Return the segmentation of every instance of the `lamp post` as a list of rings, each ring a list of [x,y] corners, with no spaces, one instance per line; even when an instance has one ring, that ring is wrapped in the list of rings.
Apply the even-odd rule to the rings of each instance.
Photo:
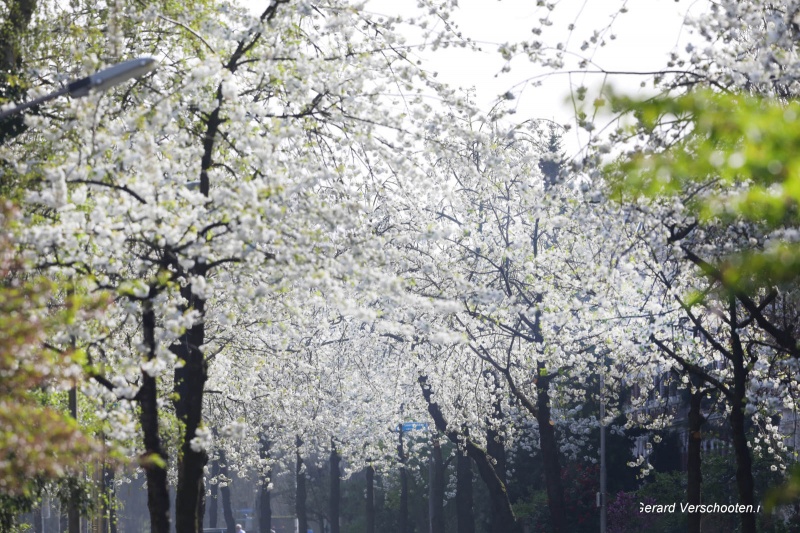
[[[127,80],[140,77],[154,69],[157,63],[156,59],[151,57],[140,57],[135,59],[122,62],[102,70],[91,75],[71,82],[61,89],[17,106],[0,112],[0,120],[21,112],[29,108],[49,101],[66,94],[76,98],[86,96],[92,91],[104,91]]]
[[[607,475],[606,452],[605,415],[606,400],[605,399],[605,366],[603,360],[603,365],[600,376],[600,464],[601,462],[600,472],[600,533],[606,533],[607,529]]]

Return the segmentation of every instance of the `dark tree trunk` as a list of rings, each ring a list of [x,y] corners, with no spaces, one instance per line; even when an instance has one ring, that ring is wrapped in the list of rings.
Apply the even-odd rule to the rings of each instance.
[[[272,518],[271,501],[271,491],[269,487],[271,480],[271,470],[266,477],[262,479],[259,496],[259,533],[270,533],[272,526],[271,522]]]
[[[400,479],[400,499],[399,518],[398,520],[400,533],[408,533],[409,513],[409,499],[408,474],[405,466],[406,462],[406,456],[404,450],[404,433],[401,425],[399,432],[398,449],[398,458],[400,462],[400,467],[399,471]]]
[[[229,471],[226,458],[224,452],[220,451],[220,473],[224,480],[224,486],[220,486],[220,491],[222,502],[223,515],[225,522],[227,533],[235,533],[235,518],[233,512],[231,500],[231,493],[230,486],[231,480],[229,477]]]
[[[375,522],[376,515],[375,511],[374,490],[374,479],[375,471],[373,465],[368,465],[366,469],[366,533],[375,533]]]
[[[498,398],[493,404],[493,408],[492,420],[488,420],[487,439],[487,453],[493,461],[498,476],[503,483],[507,485],[507,474],[506,453],[504,443],[502,436],[495,428],[495,426],[502,426],[504,415],[499,397],[501,390],[498,377],[495,373],[491,373],[490,377],[494,382],[490,384]]]
[[[475,527],[473,513],[473,500],[472,477],[471,459],[460,450],[458,450],[456,461],[457,480],[456,495],[457,533],[475,533]]]
[[[259,511],[259,533],[270,533],[272,516],[271,503],[271,492],[270,485],[272,481],[272,471],[270,468],[262,478],[259,494],[258,513]],[[269,441],[264,437],[261,438],[261,455],[263,459],[269,459],[271,446]]]
[[[498,432],[491,428],[487,430],[486,439],[487,437],[487,454],[493,461],[497,475],[504,484],[507,483],[507,468],[506,453],[502,437]]]
[[[175,406],[176,417],[185,425],[178,462],[178,481],[176,491],[176,533],[201,533],[203,523],[198,521],[198,508],[203,506],[204,490],[203,484],[204,468],[208,459],[206,451],[194,452],[190,444],[202,422],[203,394],[208,375],[208,364],[200,348],[205,342],[204,314],[206,301],[192,292],[191,284],[187,284],[179,290],[186,303],[184,310],[194,310],[202,318],[183,334],[171,350],[183,363],[182,368],[176,368],[174,376]],[[218,86],[218,105],[205,120],[206,131],[203,137],[203,150],[200,173],[200,193],[206,197],[210,194],[209,170],[213,165],[213,151],[220,125],[225,121],[219,116],[222,103],[222,90]],[[192,267],[185,270],[171,250],[167,250],[172,267],[186,277],[207,276],[209,266],[199,258]],[[227,67],[232,73],[236,70],[237,60],[232,57]]]
[[[157,382],[155,377],[150,376],[147,372],[142,372],[142,385],[137,395],[140,407],[140,423],[142,428],[145,452],[141,458],[141,463],[145,472],[148,496],[148,506],[152,533],[170,533],[170,498],[167,479],[167,456],[162,447],[159,432],[159,414],[157,402]],[[147,359],[152,360],[156,355],[155,335],[156,321],[151,298],[143,300],[143,309],[142,322],[144,341],[147,351]]]
[[[754,483],[752,473],[752,459],[747,444],[745,425],[745,417],[743,408],[734,405],[730,417],[730,421],[732,432],[732,437],[736,461],[736,477],[740,503],[744,505],[752,505],[755,509],[754,494]],[[755,513],[741,513],[742,533],[756,533]]]
[[[731,322],[731,342],[734,384],[732,394],[730,421],[732,433],[732,438],[737,466],[736,471],[737,486],[739,494],[739,503],[755,509],[754,486],[752,471],[752,460],[747,443],[747,436],[745,420],[746,392],[748,377],[748,371],[745,367],[745,354],[735,325],[738,321],[737,317],[735,296],[731,295],[729,302],[729,310]],[[741,533],[756,533],[756,516],[755,512],[740,514],[742,526]]]
[[[209,516],[209,528],[216,528],[218,523],[218,482],[210,485]],[[218,479],[220,472],[219,460],[213,460],[211,468],[211,476]]]
[[[733,384],[727,386],[705,372],[702,368],[688,363],[680,357],[663,342],[651,335],[650,340],[693,375],[711,385],[724,395],[731,408],[729,420],[736,463],[736,476],[739,504],[756,510],[752,469],[752,459],[747,443],[747,432],[745,411],[747,400],[748,370],[744,351],[738,331],[738,325],[736,296],[732,293],[728,297],[729,310],[726,319],[730,328],[730,351],[703,329],[703,335],[714,343],[715,347],[733,366]],[[691,446],[689,460],[698,463],[690,465],[689,472],[692,477],[688,489],[693,490],[691,497],[700,502],[700,486],[701,482],[699,448],[700,444],[699,431],[695,432],[699,438],[693,439],[690,429],[689,447]],[[742,512],[740,516],[742,533],[756,533],[756,512]],[[702,418],[695,418],[690,424],[702,425]],[[694,417],[700,416],[698,404]],[[700,259],[691,259],[701,266]],[[687,310],[690,317],[697,322],[696,318]],[[692,401],[701,401],[693,396]],[[693,524],[699,527],[696,519]]]
[[[515,381],[508,368],[495,364],[495,370],[503,376],[514,398],[522,404],[524,408],[536,418],[539,427],[545,484],[548,500],[548,507],[554,533],[566,533],[566,512],[559,456],[559,450],[554,427],[551,418],[549,390],[551,378],[547,373],[546,366],[542,363],[538,363],[536,380],[537,388],[537,394],[535,405],[517,386]],[[523,317],[530,328],[531,335],[536,342],[542,342],[540,319],[540,312],[536,310],[533,322]],[[539,294],[534,300],[541,304],[542,298]],[[534,236],[534,248],[539,237]]]
[[[434,440],[432,452],[430,478],[430,533],[444,533],[445,529],[444,508],[444,493],[445,489],[444,485],[445,469],[441,447],[437,440]]]
[[[499,478],[489,458],[484,451],[469,441],[467,445],[467,450],[470,457],[476,464],[480,476],[489,491],[492,517],[491,533],[502,533],[521,532],[521,527],[517,522],[509,501],[505,486]]]
[[[300,447],[302,443],[301,439],[297,437],[296,442],[297,446],[296,457],[296,495],[295,508],[299,526],[300,533],[306,533],[308,529],[308,523],[306,503],[307,496],[306,483],[303,461],[300,452]]]
[[[690,408],[688,416],[689,431],[687,469],[687,504],[692,505],[700,505],[702,500],[701,495],[702,480],[701,463],[701,454],[702,436],[701,429],[706,420],[701,411],[701,403],[706,391],[700,390],[694,390],[690,398]],[[688,533],[700,533],[702,513],[693,512],[688,514]]]
[[[73,487],[70,489],[70,493],[68,501],[68,533],[80,533],[80,514],[79,509],[77,489]],[[68,400],[70,413],[73,419],[78,422],[77,394],[77,388],[73,386],[68,393]]]
[[[201,533],[203,522],[198,520],[198,509],[202,507],[202,500],[204,496],[203,477],[207,458],[205,451],[193,451],[190,444],[202,422],[202,409],[204,388],[207,378],[207,363],[200,348],[205,340],[204,322],[200,321],[184,333],[179,340],[171,349],[184,364],[181,368],[177,368],[174,373],[175,409],[177,417],[185,426],[178,463],[178,481],[176,491],[176,533]],[[187,300],[186,309],[193,309],[203,316],[206,302],[191,292],[191,285],[181,288],[181,295]],[[207,273],[204,265],[196,265],[192,270],[192,274],[203,276]]]
[[[469,456],[475,463],[479,473],[489,492],[492,514],[492,520],[491,533],[517,533],[521,532],[521,526],[517,522],[510,503],[505,485],[499,477],[486,451],[477,446],[470,439],[466,439],[464,443]],[[460,439],[458,433],[447,429],[447,423],[437,403],[433,402],[431,388],[427,381],[427,376],[422,375],[418,379],[424,397],[428,406],[428,410],[438,430],[447,436],[451,442],[458,444]]]
[[[35,507],[32,511],[34,527],[33,525],[33,531],[35,532],[42,528],[42,533],[45,533],[43,527],[44,526],[43,521],[43,514],[41,504]]]
[[[201,491],[200,504],[197,510],[197,515],[198,531],[202,533],[205,514],[206,505],[205,490],[205,477],[201,481]]]
[[[498,478],[504,486],[507,485],[506,474],[506,455],[504,445],[501,437],[498,432],[490,427],[487,431],[487,456],[491,462],[492,460],[493,468]],[[498,507],[492,505],[492,521],[496,520],[494,514]],[[503,512],[502,508],[499,509]]]
[[[67,533],[80,533],[80,524],[81,526],[80,514],[77,502],[77,496],[73,495],[68,501],[67,522],[68,526]],[[152,529],[153,533],[161,530]]]
[[[341,500],[340,477],[340,463],[341,459],[332,439],[331,445],[330,460],[330,507],[329,511],[330,533],[340,533],[340,510]]]
[[[539,429],[543,467],[549,509],[554,533],[567,533],[566,513],[560,466],[559,449],[551,416],[549,389],[551,377],[545,375],[546,371],[544,364],[540,363],[536,366],[538,371],[536,417]]]

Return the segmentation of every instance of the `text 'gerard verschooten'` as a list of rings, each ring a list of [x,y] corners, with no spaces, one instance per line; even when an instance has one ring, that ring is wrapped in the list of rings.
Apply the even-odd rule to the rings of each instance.
[[[674,513],[678,511],[682,513],[751,513],[760,512],[762,505],[726,504],[721,504],[717,503],[711,504],[701,504],[697,505],[685,503],[679,505],[675,503],[669,504],[645,504],[640,502],[639,513]]]

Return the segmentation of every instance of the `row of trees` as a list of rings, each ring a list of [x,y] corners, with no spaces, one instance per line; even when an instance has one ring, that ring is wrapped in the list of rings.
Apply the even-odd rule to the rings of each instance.
[[[793,6],[755,3],[715,8],[701,26],[711,39],[721,35],[750,60],[745,68],[726,61],[730,49],[690,52],[693,69],[660,79],[667,96],[647,103],[613,100],[614,109],[632,110],[636,125],[603,136],[582,114],[578,124],[592,134],[584,161],[565,161],[558,127],[538,120],[512,124],[481,112],[416,64],[403,35],[418,35],[430,47],[471,45],[447,21],[455,3],[423,2],[407,17],[380,16],[356,4],[271,1],[256,16],[228,2],[91,3],[75,0],[68,6],[47,2],[9,4],[13,64],[4,80],[7,98],[38,91],[124,56],[155,55],[160,68],[129,86],[82,101],[63,101],[5,126],[0,154],[4,191],[22,201],[23,213],[4,274],[4,295],[38,272],[57,284],[50,292],[34,287],[36,306],[11,309],[3,366],[16,379],[2,394],[14,418],[61,397],[61,387],[79,385],[87,426],[75,462],[91,457],[100,442],[137,461],[146,479],[151,531],[171,531],[170,485],[174,486],[174,528],[181,533],[201,531],[206,499],[234,470],[259,477],[263,531],[268,531],[271,478],[278,465],[295,469],[300,494],[304,460],[327,456],[334,471],[398,472],[401,480],[420,450],[453,445],[464,480],[473,464],[489,494],[492,532],[521,531],[509,497],[508,450],[537,448],[553,532],[570,531],[563,474],[565,460],[596,461],[587,437],[627,413],[626,427],[658,428],[671,421],[648,416],[644,405],[657,379],[670,372],[690,397],[687,503],[702,503],[701,444],[710,400],[725,415],[735,453],[738,502],[756,506],[752,454],[764,454],[778,471],[791,461],[778,420],[797,407],[796,195],[792,129],[771,126],[782,117],[791,124],[794,40]],[[12,468],[1,469],[4,505],[21,495],[34,502],[38,485],[76,473],[53,462],[36,470],[36,485],[20,491]],[[77,320],[74,313],[22,334],[13,329],[79,301],[102,302],[102,311]],[[81,368],[50,376],[20,363],[27,356],[37,361],[72,357]],[[397,427],[412,420],[431,424],[431,443],[398,440]],[[630,148],[615,165],[601,168],[610,146]],[[559,64],[541,48],[519,45],[535,61]],[[741,531],[756,531],[756,514],[741,513]],[[465,500],[458,530],[471,531]],[[55,460],[58,451],[33,447],[42,459]],[[689,528],[699,532],[701,515],[693,513]],[[4,461],[21,457],[10,444]],[[20,392],[35,385],[36,397]]]

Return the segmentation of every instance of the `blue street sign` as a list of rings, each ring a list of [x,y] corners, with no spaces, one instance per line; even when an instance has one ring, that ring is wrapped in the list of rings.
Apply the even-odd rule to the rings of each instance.
[[[418,422],[405,422],[402,426],[402,431],[407,432],[419,430],[426,430],[430,427],[428,423]]]

